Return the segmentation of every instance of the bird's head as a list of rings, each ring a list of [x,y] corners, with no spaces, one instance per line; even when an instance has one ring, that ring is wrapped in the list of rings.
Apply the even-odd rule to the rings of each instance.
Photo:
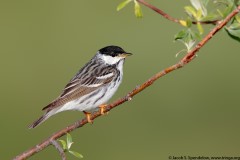
[[[103,48],[98,51],[99,58],[101,58],[105,63],[110,64],[112,65],[117,63],[121,60],[123,60],[127,57],[133,54],[124,51],[121,47],[115,46],[108,46]]]

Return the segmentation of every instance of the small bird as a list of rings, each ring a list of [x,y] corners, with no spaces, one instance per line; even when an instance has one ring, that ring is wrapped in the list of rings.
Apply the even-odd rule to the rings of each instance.
[[[46,113],[31,124],[28,128],[34,128],[49,118],[57,113],[68,110],[73,110],[82,111],[85,115],[88,121],[88,122],[92,122],[91,117],[91,112],[95,111],[99,109],[101,114],[104,114],[105,107],[105,103],[112,97],[117,90],[122,80],[123,76],[123,65],[126,57],[133,55],[124,51],[121,47],[115,46],[108,46],[99,50],[93,58],[75,75],[65,87],[59,97],[42,109]]]

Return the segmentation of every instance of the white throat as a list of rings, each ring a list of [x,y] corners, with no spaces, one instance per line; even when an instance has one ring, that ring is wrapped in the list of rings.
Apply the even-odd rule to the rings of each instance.
[[[125,58],[121,57],[116,57],[118,56],[114,57],[110,56],[98,53],[98,55],[97,53],[98,58],[102,59],[106,64],[112,65],[117,63],[121,60]]]

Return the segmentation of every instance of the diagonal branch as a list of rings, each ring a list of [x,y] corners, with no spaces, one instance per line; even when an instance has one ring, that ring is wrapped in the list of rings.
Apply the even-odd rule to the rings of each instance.
[[[173,22],[181,24],[179,19],[177,19],[164,12],[164,11],[150,4],[143,0],[137,0],[138,2],[142,4],[156,12],[161,15],[165,18]],[[215,25],[219,23],[221,21],[217,20],[212,20],[214,21],[201,21],[199,22],[193,21],[192,24],[198,24],[196,23],[205,24],[211,24]]]
[[[169,67],[154,75],[141,85],[137,87],[130,92],[124,97],[120,99],[117,100],[111,104],[109,104],[104,112],[107,112],[123,103],[127,102],[127,101],[131,100],[131,98],[151,85],[158,79],[163,76],[186,65],[186,64],[190,62],[195,58],[196,54],[212,37],[230,21],[240,10],[240,5],[232,12],[206,35],[206,37],[196,45],[194,49],[189,52],[177,63]],[[14,160],[24,160],[52,144],[53,140],[55,140],[76,129],[82,127],[89,122],[87,120],[85,117],[84,119],[77,121],[73,124],[55,133],[51,136],[42,142],[26,151],[15,157]],[[101,116],[101,112],[94,112],[91,117],[92,120],[96,119],[97,117]]]

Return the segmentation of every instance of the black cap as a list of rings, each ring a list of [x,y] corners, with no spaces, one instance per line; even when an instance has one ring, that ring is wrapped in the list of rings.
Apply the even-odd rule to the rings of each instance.
[[[103,48],[99,50],[100,54],[103,54],[108,55],[114,57],[119,55],[120,54],[126,53],[122,48],[118,46],[115,46],[111,45],[113,46],[108,46]]]

